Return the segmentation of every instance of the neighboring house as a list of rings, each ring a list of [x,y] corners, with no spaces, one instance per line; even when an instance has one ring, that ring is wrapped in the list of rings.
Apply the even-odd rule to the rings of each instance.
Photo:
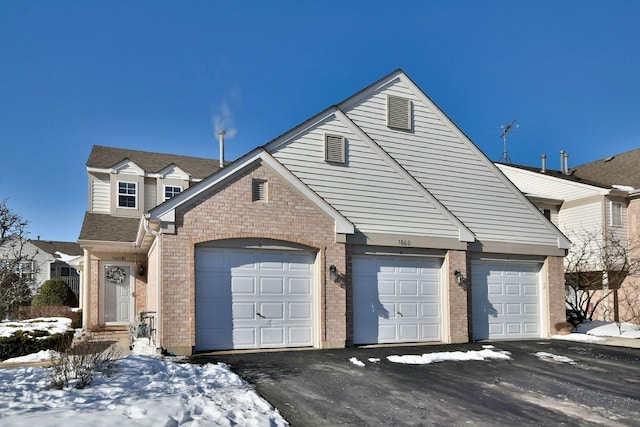
[[[636,247],[640,236],[640,148],[573,168],[569,168],[565,157],[561,154],[560,170],[547,169],[544,161],[541,167],[535,167],[507,164],[496,164],[502,171],[531,201],[579,247],[585,242],[581,240],[596,233],[604,236],[610,233],[622,240],[631,242],[630,248]],[[638,301],[640,285],[637,277],[628,277],[621,283],[617,282],[603,283],[613,291],[610,298],[605,300],[599,315],[606,319],[610,318],[628,320],[638,315]]]
[[[199,175],[173,156],[95,147],[88,161],[90,203],[78,243],[86,250],[83,263],[85,323],[88,328],[123,327],[142,311],[156,312],[156,344],[179,355],[208,350],[296,347],[334,348],[357,344],[416,342],[457,343],[471,340],[548,337],[555,323],[564,320],[563,258],[571,243],[400,69],[340,103],[321,112],[290,131],[220,169],[212,160]],[[163,198],[166,174],[179,181],[180,191]],[[146,166],[147,157],[162,160]]]
[[[77,295],[79,292],[79,275],[75,268],[69,264],[72,260],[83,255],[83,250],[77,243],[73,242],[47,241],[38,239],[25,241],[21,249],[21,253],[24,260],[17,267],[16,273],[33,279],[34,290],[38,288],[47,280],[57,278],[65,281]],[[6,251],[0,246],[0,257],[9,256],[10,251]]]

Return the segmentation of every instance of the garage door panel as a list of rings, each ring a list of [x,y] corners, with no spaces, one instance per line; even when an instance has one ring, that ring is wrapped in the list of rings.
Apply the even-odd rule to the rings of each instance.
[[[410,281],[406,280],[399,280],[399,296],[410,296],[414,297],[418,296],[418,292],[419,286],[417,281],[413,280]]]
[[[233,340],[231,344],[233,348],[240,349],[255,348],[257,344],[256,333],[255,328],[248,328],[234,327],[232,332]],[[226,333],[228,331],[221,331],[222,333]]]
[[[312,340],[312,329],[309,327],[288,327],[288,340],[290,344],[298,346],[303,346]]]
[[[260,340],[261,344],[265,347],[282,347],[286,346],[285,335],[285,331],[283,327],[263,327],[259,329],[260,331]]]
[[[311,320],[312,314],[312,308],[310,303],[288,303],[288,314],[287,319],[292,320]]]
[[[282,296],[284,293],[284,278],[262,277],[264,278],[260,278],[260,290],[261,294],[272,294]]]
[[[253,295],[256,293],[255,278],[253,277],[233,277],[232,280],[231,291],[235,294],[248,294]]]
[[[400,334],[399,338],[403,341],[419,341],[421,338],[419,331],[420,328],[418,324],[411,324],[409,325],[399,325],[399,330]]]
[[[398,315],[404,319],[408,319],[412,318],[414,319],[418,318],[419,311],[418,310],[418,303],[414,302],[408,303],[402,303],[398,304],[398,312],[397,310]]]
[[[312,291],[311,286],[311,280],[307,278],[292,278],[288,280],[288,291],[289,295],[297,295],[310,296]]]
[[[253,303],[233,303],[232,308],[233,306],[232,313],[234,319],[243,320],[254,320],[256,317],[256,305]]]
[[[472,262],[472,305],[473,335],[474,339],[497,339],[539,337],[541,332],[540,303],[539,264],[482,262]]]
[[[356,256],[353,260],[354,343],[359,344],[404,342],[439,341],[441,337],[439,275],[440,261],[421,258],[388,256]],[[436,325],[429,325],[435,321]]]
[[[307,252],[210,248],[196,248],[196,350],[268,348],[313,345],[313,280],[315,255]],[[209,327],[214,323],[218,323],[220,327]]]

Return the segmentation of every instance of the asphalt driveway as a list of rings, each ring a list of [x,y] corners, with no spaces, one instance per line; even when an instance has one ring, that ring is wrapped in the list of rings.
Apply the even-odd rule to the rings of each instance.
[[[270,352],[216,355],[199,355],[192,360],[196,363],[222,362],[255,386],[256,391],[277,408],[293,426],[356,425],[494,426],[498,425],[521,426],[535,425],[546,426],[640,425],[640,349],[625,348],[563,341],[536,340],[492,343],[496,351],[510,352],[511,360],[447,361],[424,365],[394,364],[385,358],[390,355],[419,355],[424,353],[481,350],[483,344],[423,346]],[[539,351],[573,359],[574,364],[536,356]],[[364,367],[357,366],[348,360],[353,357],[365,363]],[[381,359],[374,363],[368,359]]]

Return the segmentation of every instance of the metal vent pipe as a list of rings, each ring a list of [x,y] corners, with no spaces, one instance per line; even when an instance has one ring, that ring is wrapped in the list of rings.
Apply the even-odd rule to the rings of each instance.
[[[220,168],[224,168],[224,140],[225,132],[226,131],[222,130],[218,132],[219,138],[219,147],[220,151],[219,160],[219,164]]]
[[[542,165],[541,170],[542,173],[546,173],[547,156],[548,155],[544,154],[542,155],[541,156],[541,161]]]

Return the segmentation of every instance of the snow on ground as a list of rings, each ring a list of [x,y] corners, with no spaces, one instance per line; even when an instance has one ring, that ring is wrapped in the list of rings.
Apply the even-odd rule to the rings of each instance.
[[[640,326],[630,323],[620,323],[620,329],[616,322],[592,321],[588,322],[585,322],[577,326],[577,332],[595,336],[605,337],[626,338],[636,339],[640,338]]]
[[[18,330],[29,331],[42,330],[46,330],[52,335],[58,333],[64,333],[70,329],[71,329],[71,319],[62,317],[47,317],[45,318],[37,318],[19,321],[4,321],[0,322],[0,337],[8,337],[14,334]]]
[[[546,361],[551,360],[558,362],[566,363],[571,364],[577,364],[574,360],[570,358],[565,356],[555,355],[551,353],[543,352],[538,352],[534,354],[536,355],[535,356],[542,360]]]
[[[595,321],[588,321],[579,325],[572,333],[565,335],[553,335],[552,339],[584,342],[593,343],[604,343],[608,340],[604,337],[632,339],[640,339],[640,326],[632,323],[620,323],[620,329],[617,323],[613,322]]]
[[[173,362],[151,357],[132,355],[118,361],[117,372],[110,378],[97,376],[93,384],[84,389],[66,388],[62,390],[48,388],[48,376],[46,368],[0,368],[0,425],[23,425],[80,427],[124,425],[129,426],[157,426],[200,425],[284,426],[288,424],[271,405],[255,393],[248,384],[222,364],[193,365]]]
[[[413,364],[427,364],[444,361],[479,361],[487,359],[493,359],[510,360],[510,353],[505,351],[495,351],[491,349],[484,349],[482,350],[473,350],[464,352],[460,351],[450,352],[445,352],[427,353],[420,355],[393,355],[387,356],[388,360],[394,363]]]
[[[359,367],[364,367],[365,365],[365,363],[361,361],[357,358],[355,357],[351,357],[349,360],[351,363]]]

